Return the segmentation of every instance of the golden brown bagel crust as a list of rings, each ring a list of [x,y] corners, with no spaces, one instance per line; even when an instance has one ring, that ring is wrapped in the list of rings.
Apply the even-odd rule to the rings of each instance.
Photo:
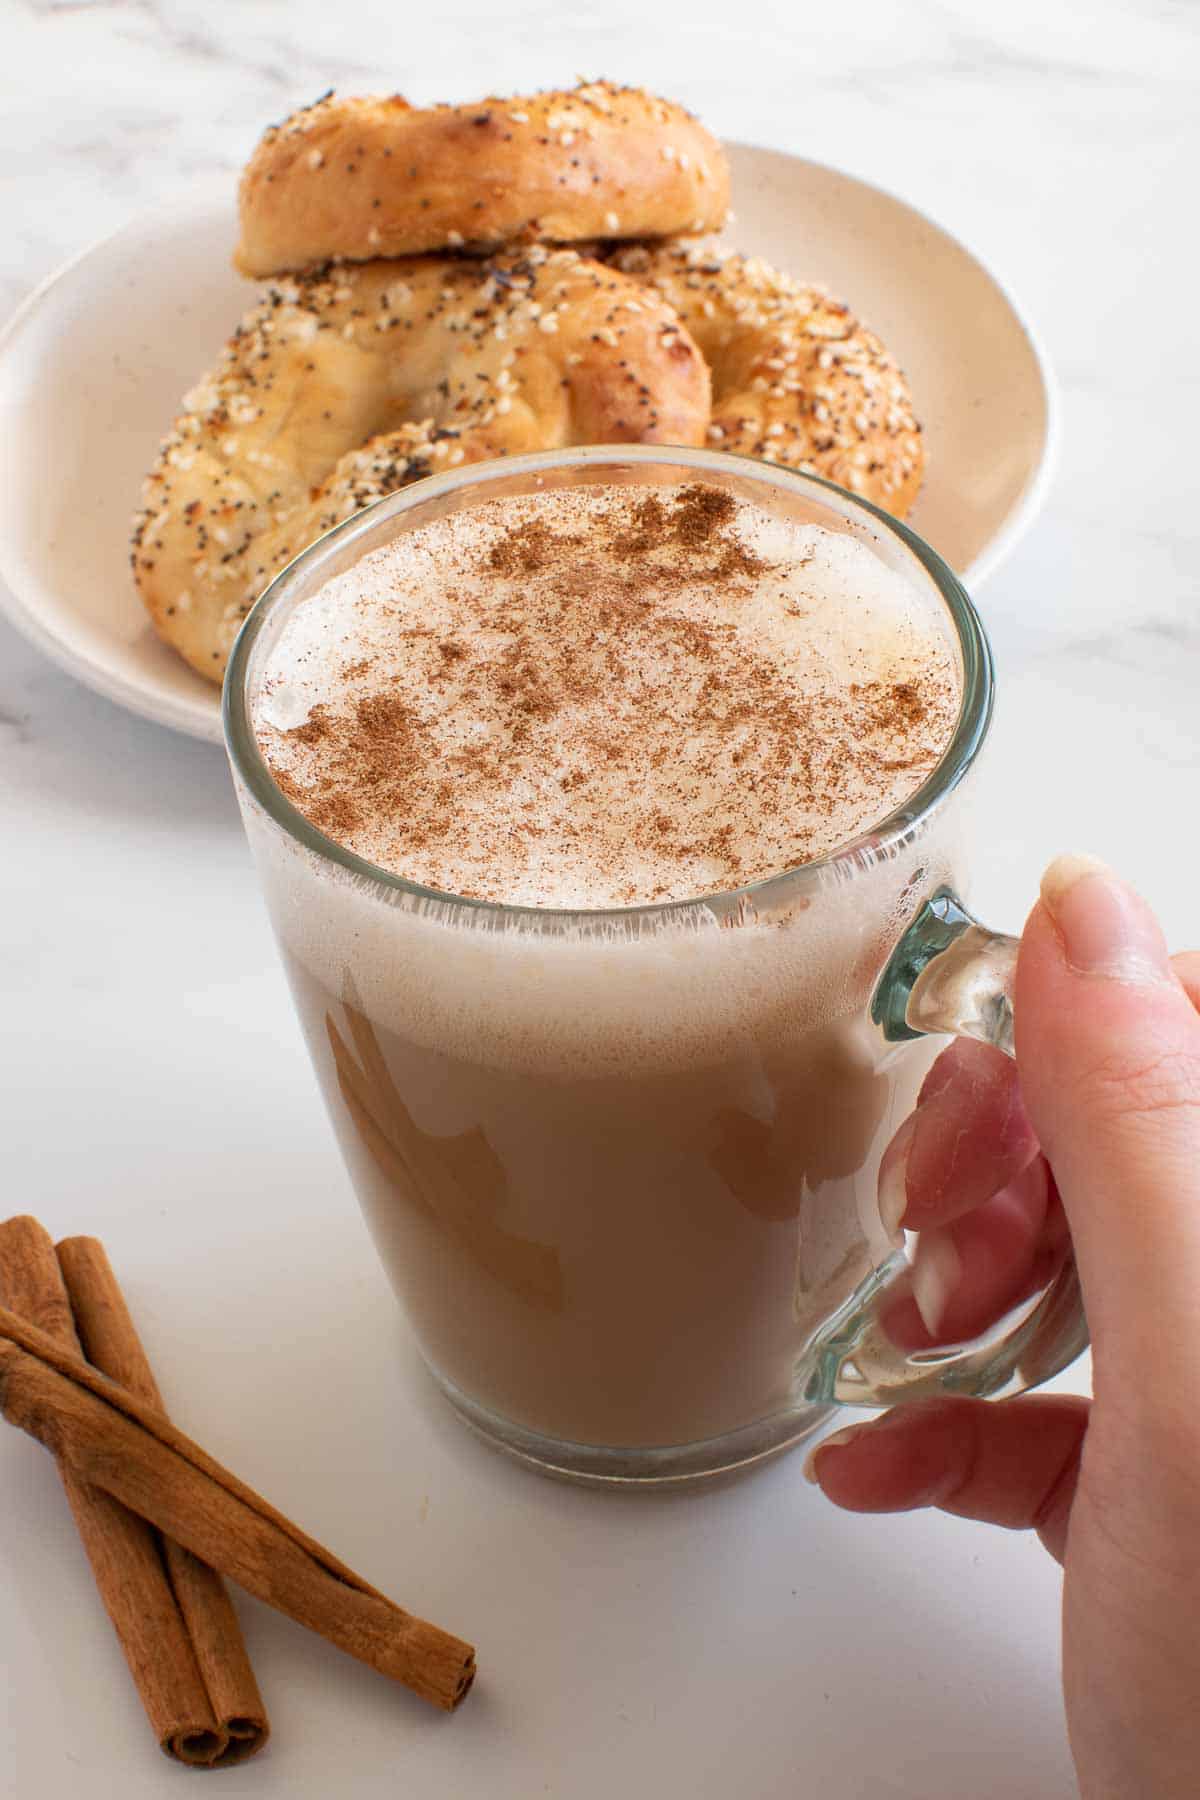
[[[713,448],[755,456],[822,475],[903,518],[917,497],[924,464],[923,444],[906,380],[890,352],[846,307],[819,288],[782,275],[763,260],[688,244],[625,247],[612,252],[611,263],[644,282],[674,307],[711,367],[714,410],[708,436]]]
[[[266,132],[242,175],[239,198],[241,235],[234,262],[244,274],[259,277],[335,259],[360,260],[460,248],[495,248],[527,233],[544,241],[648,237],[717,229],[727,213],[730,175],[720,144],[684,108],[639,91],[598,82],[526,98],[414,110],[401,97],[325,98]]]
[[[594,442],[703,443],[709,418],[710,378],[700,353],[667,304],[625,276],[568,250],[538,246],[485,263],[431,258],[332,267],[279,281],[244,318],[216,367],[190,394],[146,481],[132,549],[136,582],[156,628],[202,675],[220,682],[233,638],[255,598],[279,569],[328,528],[369,502],[433,471],[489,457]]]

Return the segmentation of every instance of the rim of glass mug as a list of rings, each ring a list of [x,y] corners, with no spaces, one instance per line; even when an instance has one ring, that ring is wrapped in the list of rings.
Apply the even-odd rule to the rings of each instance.
[[[987,735],[994,699],[994,668],[990,644],[980,618],[962,583],[937,552],[899,519],[824,478],[746,456],[670,445],[604,445],[567,448],[471,464],[413,483],[355,513],[313,542],[274,577],[246,617],[231,652],[223,689],[222,712],[227,750],[242,781],[270,816],[308,850],[360,877],[415,899],[471,909],[498,918],[605,923],[703,909],[728,913],[781,885],[825,884],[861,861],[899,847],[941,806],[969,771]],[[744,886],[650,904],[605,908],[560,908],[511,904],[459,895],[413,882],[364,859],[317,829],[278,787],[260,750],[250,717],[255,654],[263,633],[289,601],[296,605],[315,591],[324,564],[350,561],[353,548],[391,522],[465,490],[477,489],[481,500],[491,485],[532,478],[565,470],[635,469],[641,466],[677,469],[809,498],[874,539],[880,527],[934,585],[954,627],[962,667],[963,693],[955,730],[939,762],[915,793],[880,821],[821,857],[782,869]]]

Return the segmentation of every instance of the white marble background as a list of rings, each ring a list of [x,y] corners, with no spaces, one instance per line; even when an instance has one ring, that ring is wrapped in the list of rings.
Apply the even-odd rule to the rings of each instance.
[[[1057,1702],[1057,1575],[1033,1544],[938,1517],[875,1523],[837,1517],[803,1489],[794,1458],[730,1488],[681,1502],[617,1501],[553,1487],[501,1464],[446,1420],[415,1372],[319,1112],[252,881],[220,753],[135,720],[78,688],[0,623],[0,1139],[6,1207],[36,1209],[56,1232],[93,1229],[107,1238],[182,1422],[382,1586],[479,1639],[486,1677],[464,1713],[442,1722],[251,1603],[244,1614],[278,1733],[266,1759],[220,1778],[223,1795],[407,1794],[417,1800],[708,1796],[1059,1800],[1073,1791]],[[979,793],[976,894],[989,918],[1015,926],[1049,854],[1068,845],[1101,853],[1142,882],[1179,945],[1196,941],[1200,524],[1196,476],[1198,258],[1195,227],[1200,9],[1189,0],[1089,0],[1057,9],[1029,0],[861,0],[849,7],[610,1],[603,7],[496,0],[85,4],[0,5],[0,309],[6,310],[58,263],[194,174],[237,167],[263,124],[327,88],[399,87],[415,100],[474,97],[604,73],[678,95],[719,132],[794,150],[891,186],[957,233],[1007,279],[1040,327],[1063,385],[1062,461],[1043,516],[981,597],[998,654],[1002,702]],[[87,1582],[46,1458],[7,1437],[0,1448],[0,1793],[38,1800],[80,1791],[159,1796],[175,1779],[149,1744]]]

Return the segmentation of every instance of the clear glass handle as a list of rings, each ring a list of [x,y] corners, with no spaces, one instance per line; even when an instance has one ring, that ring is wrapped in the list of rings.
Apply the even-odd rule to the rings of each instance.
[[[906,1353],[891,1342],[880,1324],[881,1304],[894,1295],[908,1264],[898,1252],[863,1285],[821,1339],[807,1393],[812,1399],[875,1407],[943,1392],[995,1396],[1017,1393],[1043,1382],[1066,1367],[1087,1346],[1088,1334],[1075,1264],[1069,1254],[1037,1302],[994,1338]],[[886,1040],[896,1043],[935,1032],[977,1038],[1013,1056],[1013,990],[1019,940],[982,927],[949,889],[942,889],[926,901],[895,949],[879,981],[871,1011]]]
[[[1019,939],[983,928],[948,889],[941,889],[927,901],[898,944],[879,982],[871,1012],[889,1042],[940,1032],[970,1037],[992,1044],[1010,1056],[1014,1055],[1012,993]]]

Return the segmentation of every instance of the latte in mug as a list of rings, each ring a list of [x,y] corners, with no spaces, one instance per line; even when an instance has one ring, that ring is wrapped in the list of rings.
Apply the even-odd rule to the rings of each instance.
[[[486,1432],[570,1468],[572,1446],[637,1453],[718,1440],[797,1408],[805,1361],[831,1314],[888,1254],[873,1199],[878,1154],[910,1107],[928,1058],[883,1046],[866,1013],[873,984],[915,901],[950,876],[956,850],[953,806],[876,857],[869,833],[922,787],[954,733],[964,689],[957,638],[935,592],[910,581],[858,535],[789,515],[721,485],[582,482],[503,496],[421,519],[296,603],[261,653],[249,692],[251,726],[276,786],[317,831],[403,886],[285,839],[244,795],[247,822],[306,1033],[371,1229],[428,1361],[454,1401]],[[823,859],[856,840],[853,905],[836,876],[769,896],[754,884]]]

